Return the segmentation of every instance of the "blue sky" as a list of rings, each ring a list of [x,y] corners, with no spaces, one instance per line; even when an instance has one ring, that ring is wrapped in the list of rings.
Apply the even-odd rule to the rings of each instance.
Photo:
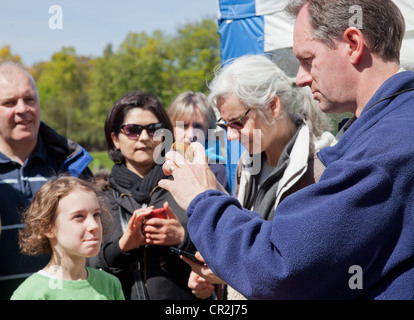
[[[150,34],[155,30],[159,29],[168,34],[174,34],[178,29],[186,24],[200,21],[204,18],[216,19],[218,8],[217,0],[83,0],[16,0],[12,1],[0,0],[0,47],[7,44],[11,46],[12,53],[20,55],[24,64],[31,66],[34,62],[50,60],[51,55],[59,50],[64,46],[74,46],[78,55],[100,56],[108,43],[112,43],[115,49],[124,40],[128,32],[146,32]],[[55,15],[48,10],[52,5],[59,5],[62,9],[63,29],[50,29],[49,20]]]

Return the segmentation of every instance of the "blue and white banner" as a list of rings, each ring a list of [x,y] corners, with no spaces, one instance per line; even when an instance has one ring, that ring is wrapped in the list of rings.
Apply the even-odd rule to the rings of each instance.
[[[218,18],[219,24],[218,32],[221,38],[221,53],[223,62],[229,59],[238,57],[245,54],[269,52],[279,48],[292,47],[293,20],[284,13],[284,8],[287,4],[287,0],[281,0],[277,1],[273,0],[219,0],[219,14]]]

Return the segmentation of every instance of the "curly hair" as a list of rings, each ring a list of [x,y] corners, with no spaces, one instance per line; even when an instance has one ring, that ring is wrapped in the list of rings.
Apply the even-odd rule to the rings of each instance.
[[[71,193],[73,190],[80,189],[94,192],[98,199],[101,210],[101,218],[103,229],[103,233],[108,233],[112,217],[108,210],[100,193],[100,189],[91,181],[84,180],[70,176],[60,176],[48,181],[42,186],[36,194],[30,206],[22,213],[22,222],[26,227],[19,232],[19,244],[22,253],[30,256],[44,254],[52,254],[52,249],[49,240],[45,235],[53,226],[55,222],[57,209],[61,199]]]

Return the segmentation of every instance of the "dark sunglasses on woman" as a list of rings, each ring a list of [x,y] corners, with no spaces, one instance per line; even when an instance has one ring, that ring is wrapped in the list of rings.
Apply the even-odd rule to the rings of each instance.
[[[136,124],[123,124],[119,127],[120,131],[126,135],[130,140],[138,139],[144,129],[147,133],[150,137],[154,137],[154,136],[157,130],[165,128],[165,125],[162,123],[154,123],[144,126]],[[161,131],[160,134],[162,133]]]

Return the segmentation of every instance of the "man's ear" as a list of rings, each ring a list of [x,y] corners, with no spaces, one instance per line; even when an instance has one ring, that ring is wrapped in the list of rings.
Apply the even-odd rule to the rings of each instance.
[[[360,61],[364,54],[365,46],[365,40],[363,35],[361,31],[354,27],[350,27],[352,28],[349,28],[344,32],[343,39],[347,45],[349,49],[349,56],[351,63],[355,65],[356,64]]]

